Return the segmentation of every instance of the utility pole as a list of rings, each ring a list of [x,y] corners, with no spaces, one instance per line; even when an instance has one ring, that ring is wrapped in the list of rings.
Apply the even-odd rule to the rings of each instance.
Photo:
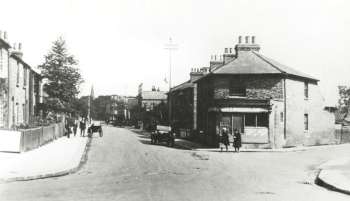
[[[171,125],[171,121],[172,111],[171,100],[171,96],[172,78],[172,51],[176,50],[178,49],[178,45],[173,43],[172,39],[170,36],[169,41],[166,45],[165,43],[165,49],[167,49],[169,53],[169,85],[168,100],[168,104],[169,108],[168,113],[168,120],[170,127]]]

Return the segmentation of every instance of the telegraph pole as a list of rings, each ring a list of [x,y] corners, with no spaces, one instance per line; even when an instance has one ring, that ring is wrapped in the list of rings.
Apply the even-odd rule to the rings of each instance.
[[[171,119],[172,113],[171,115],[172,110],[171,105],[171,96],[172,78],[172,51],[176,50],[178,49],[178,45],[173,43],[172,39],[170,36],[169,41],[166,45],[165,43],[165,49],[167,49],[169,53],[169,84],[168,101],[168,107],[169,105],[168,114],[168,120],[171,127]]]

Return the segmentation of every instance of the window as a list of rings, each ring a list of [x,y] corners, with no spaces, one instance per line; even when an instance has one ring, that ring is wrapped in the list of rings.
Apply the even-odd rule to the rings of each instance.
[[[282,112],[280,112],[280,122],[283,123],[284,121],[284,113]]]
[[[309,91],[308,86],[308,82],[304,82],[304,98],[307,99],[309,98]]]
[[[232,96],[246,96],[246,88],[244,84],[241,79],[233,79],[232,81],[231,79],[230,87],[230,91],[229,95]]]
[[[245,126],[257,127],[256,126],[256,115],[254,114],[245,114]]]
[[[27,69],[25,66],[23,69],[23,86],[26,86],[27,80]]]
[[[309,130],[309,123],[308,114],[304,114],[304,130],[307,131]]]
[[[257,126],[260,127],[268,127],[268,114],[266,113],[258,113],[257,116]]]
[[[19,75],[20,71],[19,73],[20,69],[19,62],[17,62],[17,76],[16,83],[18,87],[19,83],[19,77],[20,73]]]
[[[245,120],[244,125],[248,127],[268,127],[268,114],[266,113],[248,113],[243,116],[245,116]]]

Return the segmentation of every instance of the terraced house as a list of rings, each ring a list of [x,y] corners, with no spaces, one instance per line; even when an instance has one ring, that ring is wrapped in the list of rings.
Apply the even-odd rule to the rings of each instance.
[[[0,96],[0,128],[11,128],[15,126],[19,126],[21,124],[29,124],[37,113],[38,108],[37,107],[40,102],[41,96],[41,78],[40,74],[33,70],[22,58],[23,54],[22,51],[21,44],[10,46],[8,41],[6,32],[0,32]]]
[[[224,127],[228,128],[231,132],[237,128],[242,134],[243,147],[271,148],[306,145],[325,144],[335,143],[334,130],[334,114],[326,110],[323,97],[320,92],[318,84],[319,80],[313,77],[279,63],[259,53],[260,47],[255,41],[255,37],[245,36],[245,44],[240,36],[238,44],[233,47],[225,48],[224,53],[218,60],[215,56],[210,63],[209,72],[194,81],[193,96],[189,98],[192,102],[194,124],[192,129],[196,131],[198,139],[214,146],[218,146],[218,136]]]

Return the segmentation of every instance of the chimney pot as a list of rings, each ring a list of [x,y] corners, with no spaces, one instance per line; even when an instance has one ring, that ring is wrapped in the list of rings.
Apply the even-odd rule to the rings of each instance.
[[[19,43],[18,46],[18,50],[21,51],[22,47],[22,43]]]
[[[255,44],[255,36],[252,36],[251,39],[252,44]]]
[[[228,53],[228,48],[225,48],[225,53]]]
[[[241,44],[242,42],[242,36],[239,36],[238,39],[239,40],[238,43]]]
[[[232,48],[231,47],[229,51],[231,55],[232,52]]]
[[[7,40],[7,33],[8,32],[4,31],[3,39],[6,40]]]
[[[248,44],[249,42],[249,36],[245,36],[245,43]]]
[[[13,44],[13,49],[16,50],[16,43]]]
[[[214,58],[215,62],[217,59],[217,55],[215,55]]]

